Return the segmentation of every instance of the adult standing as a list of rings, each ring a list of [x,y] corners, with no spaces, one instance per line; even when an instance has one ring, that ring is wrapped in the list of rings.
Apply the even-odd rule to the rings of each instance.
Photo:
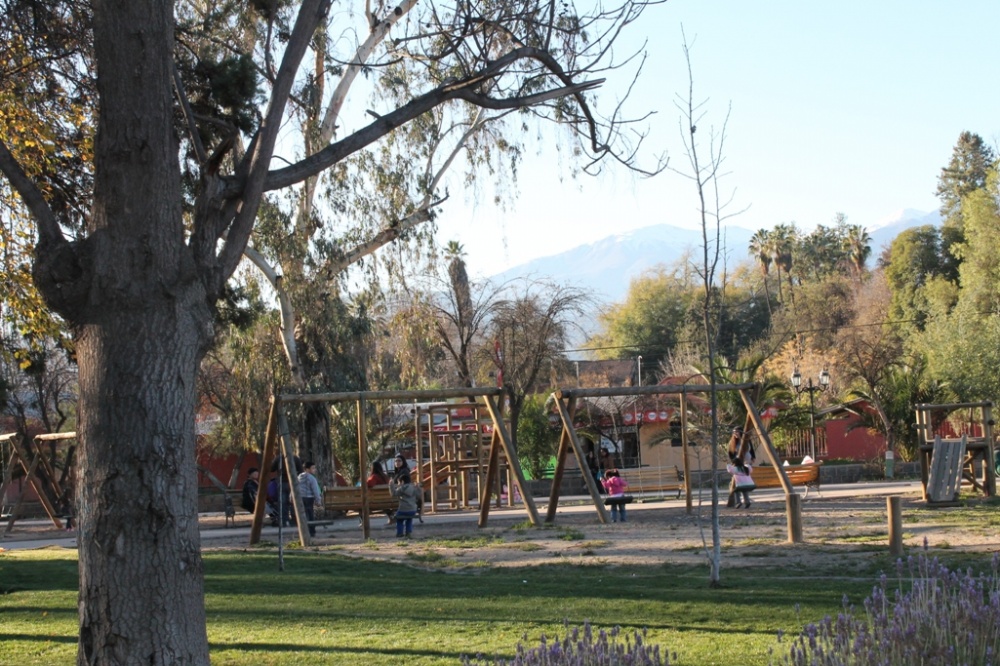
[[[741,468],[752,468],[755,464],[755,450],[751,440],[745,433],[743,427],[737,426],[733,428],[728,447],[729,464]],[[737,505],[736,483],[734,478],[730,483],[727,507],[731,508]]]

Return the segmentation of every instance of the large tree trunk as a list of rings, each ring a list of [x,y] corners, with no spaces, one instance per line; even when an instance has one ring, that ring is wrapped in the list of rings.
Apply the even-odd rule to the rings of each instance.
[[[205,340],[198,332],[206,327],[188,313],[208,310],[195,293],[194,302],[169,302],[129,315],[115,314],[106,321],[84,326],[77,345],[80,366],[79,489],[80,627],[78,664],[208,664],[208,656],[197,510],[194,415],[196,409],[195,374]]]
[[[94,4],[94,42],[98,68],[99,123],[94,145],[94,202],[86,239],[72,245],[47,246],[45,236],[36,248],[35,281],[49,304],[75,326],[79,364],[79,445],[78,490],[80,571],[78,663],[82,665],[141,664],[208,664],[208,656],[198,523],[195,454],[196,369],[211,337],[212,314],[204,277],[185,241],[180,169],[172,103],[173,4],[167,0],[98,0]]]

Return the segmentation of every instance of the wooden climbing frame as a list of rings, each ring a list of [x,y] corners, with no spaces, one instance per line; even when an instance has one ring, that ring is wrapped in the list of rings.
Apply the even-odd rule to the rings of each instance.
[[[938,404],[919,404],[915,406],[917,428],[920,439],[918,449],[921,466],[921,477],[923,488],[923,499],[930,504],[945,502],[944,496],[949,495],[948,503],[955,500],[962,483],[976,492],[988,497],[996,496],[995,450],[991,401],[981,402]],[[969,426],[969,432],[963,433],[958,437],[943,437],[939,428],[949,416],[961,410],[968,410],[965,421]],[[952,451],[961,451],[961,461],[949,461],[948,468],[960,470],[952,483],[949,475],[943,475],[943,461],[933,462],[935,454],[950,456]],[[933,479],[936,484],[941,483],[948,485],[946,489],[930,488],[932,468],[938,470]],[[977,465],[981,470],[979,474],[976,470]]]

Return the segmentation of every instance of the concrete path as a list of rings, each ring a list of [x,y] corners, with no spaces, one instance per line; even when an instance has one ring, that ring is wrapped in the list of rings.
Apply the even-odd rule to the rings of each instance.
[[[804,500],[803,508],[806,512],[822,504],[824,500],[868,496],[912,495],[920,496],[921,484],[919,480],[906,480],[824,485],[820,494],[812,490]],[[56,536],[51,533],[34,536],[18,533],[18,525],[45,526],[49,521],[31,520],[17,522],[11,534],[0,538],[0,549],[10,550],[49,547],[77,548],[76,532],[68,532],[63,536]],[[207,527],[201,530],[201,542],[208,547],[222,538],[228,540],[242,536],[249,543],[250,522],[248,514],[238,513],[236,526],[229,528]],[[479,514],[478,510],[467,510],[424,515],[425,524],[469,523],[470,531],[475,529]],[[591,513],[596,517],[596,511],[588,496],[576,495],[561,498],[557,516]],[[639,512],[644,514],[666,508],[681,508],[686,505],[683,498],[638,502],[629,505],[629,513]],[[519,522],[527,520],[527,514],[522,507],[494,509],[490,511],[489,524]],[[360,533],[359,520],[354,516],[336,520],[332,524],[322,527],[319,536],[325,532],[342,533]],[[780,488],[755,490],[752,496],[755,504],[784,503],[784,495]],[[371,518],[372,533],[375,537],[386,532],[384,517],[380,514]],[[262,539],[274,542],[278,541],[278,528],[267,526],[262,531]],[[299,539],[295,528],[284,528],[282,536],[286,541]],[[709,489],[702,489],[701,500],[706,511],[711,498]],[[539,513],[544,517],[547,499],[535,498]],[[696,491],[693,499],[696,508],[700,498]],[[725,489],[720,491],[720,501],[725,502]]]

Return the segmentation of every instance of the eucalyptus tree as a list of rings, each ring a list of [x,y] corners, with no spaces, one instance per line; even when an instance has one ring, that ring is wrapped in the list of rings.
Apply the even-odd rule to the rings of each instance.
[[[460,116],[475,111],[524,110],[516,117],[559,121],[579,149],[585,171],[609,160],[630,164],[638,149],[621,121],[628,118],[621,106],[602,109],[593,93],[621,50],[612,46],[622,30],[639,19],[650,2],[631,0],[587,14],[566,3],[404,3],[363,12],[329,14],[330,0],[205,4],[164,0],[113,0],[45,5],[54,18],[43,23],[38,2],[3,0],[0,24],[7,44],[25,44],[26,59],[4,60],[0,81],[2,96],[54,131],[61,119],[47,115],[48,92],[62,86],[68,99],[90,101],[96,129],[92,142],[64,146],[79,157],[91,145],[94,157],[73,185],[70,207],[55,191],[53,174],[32,172],[27,143],[5,133],[0,139],[0,169],[32,218],[36,235],[32,276],[47,305],[73,326],[79,365],[79,563],[80,567],[78,663],[208,663],[194,455],[197,368],[212,340],[215,305],[243,257],[267,192],[297,191],[325,172],[350,182],[355,167],[351,159],[390,145],[405,130],[441,109]],[[368,80],[380,93],[350,117],[334,116],[332,139],[307,144],[283,137],[295,105],[328,96],[316,77],[316,62],[334,72],[355,62],[354,27],[366,34],[397,28],[393,39],[380,42],[382,62],[408,67],[412,77],[394,77],[390,66]],[[191,38],[206,16],[234,31],[214,41]],[[55,19],[78,30],[67,39],[51,39]],[[317,50],[332,54],[316,61]]]

